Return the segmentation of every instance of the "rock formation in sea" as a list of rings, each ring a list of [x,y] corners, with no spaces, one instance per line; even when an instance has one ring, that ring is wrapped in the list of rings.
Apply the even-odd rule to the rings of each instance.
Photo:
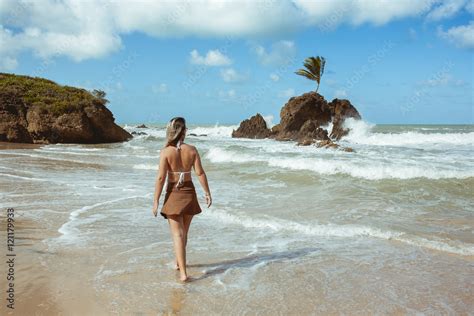
[[[238,129],[232,131],[232,137],[241,138],[252,138],[259,139],[266,138],[270,136],[271,132],[267,127],[267,125],[264,119],[259,113],[249,119],[242,121]]]
[[[90,92],[84,89],[59,85],[47,79],[0,73],[0,141],[24,143],[103,143],[120,142],[130,140],[133,136],[116,124],[112,112],[104,105],[108,102],[103,91],[97,90]]]
[[[356,108],[351,104],[349,100],[341,99],[335,99],[329,103],[319,94],[315,92],[310,92],[299,96],[290,98],[280,111],[280,122],[269,130],[261,114],[257,114],[249,119],[242,121],[238,129],[233,131],[232,137],[261,138],[271,138],[282,141],[297,141],[299,145],[309,145],[321,141],[327,141],[327,144],[333,144],[331,139],[335,141],[339,140],[348,133],[348,129],[343,127],[344,122],[346,118],[362,119]],[[332,131],[327,131],[324,127],[330,125],[332,122]],[[331,145],[323,147],[337,147]]]

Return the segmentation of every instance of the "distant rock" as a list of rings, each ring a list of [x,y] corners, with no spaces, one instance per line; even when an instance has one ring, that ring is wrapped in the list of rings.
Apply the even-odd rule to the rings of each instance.
[[[271,131],[267,127],[266,123],[262,116],[258,113],[249,119],[242,121],[238,129],[232,131],[232,137],[239,138],[256,138],[260,139],[270,137]]]
[[[258,114],[248,119],[242,121],[238,129],[232,133],[232,137],[261,138],[272,138],[281,141],[297,141],[299,145],[309,145],[319,141],[339,140],[348,133],[348,129],[343,127],[345,119],[350,118],[361,119],[360,115],[355,107],[347,100],[335,99],[329,103],[319,94],[315,92],[310,92],[299,96],[290,98],[280,111],[280,123],[274,126],[269,131],[262,116]],[[332,123],[333,127],[330,133],[323,127],[328,125]],[[335,143],[331,142],[322,147],[334,147]]]
[[[134,135],[148,135],[148,134],[144,132],[140,132],[132,131],[131,134]]]
[[[327,148],[340,149],[347,152],[354,152],[354,150],[350,147],[343,147],[338,144],[334,143],[332,140],[328,139],[329,140],[324,140],[316,142],[316,147],[321,148]]]
[[[141,125],[136,126],[136,128],[148,128],[145,124],[141,124]]]
[[[343,126],[344,121],[348,118],[361,119],[360,115],[356,108],[351,104],[349,100],[343,99],[339,99],[335,98],[330,104],[329,102],[329,107],[331,111],[333,126],[330,136],[332,139],[339,140],[344,136],[348,134],[349,129],[344,129]]]
[[[100,143],[122,142],[131,139],[132,135],[116,124],[112,113],[106,107],[105,93],[96,89],[92,92],[82,89],[59,85],[46,79],[0,73],[0,141],[27,143]]]
[[[323,140],[316,143],[316,147],[321,148],[339,148],[340,146],[332,141],[330,140]]]
[[[331,112],[327,103],[322,96],[311,91],[300,96],[290,98],[288,102],[283,106],[280,112],[280,123],[276,125],[273,129],[276,133],[271,136],[277,140],[288,139],[297,140],[305,136],[300,133],[300,131],[303,126],[308,120],[313,121],[312,126],[320,127],[325,125],[331,121]],[[306,129],[306,131],[312,132],[314,131]]]
[[[320,127],[319,128],[319,124],[317,120],[307,120],[303,125],[298,132],[298,136],[297,140],[298,142],[313,143],[317,140],[329,140],[328,133],[328,131]]]

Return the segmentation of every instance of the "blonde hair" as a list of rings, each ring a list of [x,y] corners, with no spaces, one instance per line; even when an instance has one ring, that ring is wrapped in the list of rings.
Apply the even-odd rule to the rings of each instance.
[[[166,143],[165,147],[172,145],[179,147],[178,141],[179,142],[180,141],[186,130],[186,123],[184,118],[182,117],[173,117],[169,122],[167,126],[166,133]]]

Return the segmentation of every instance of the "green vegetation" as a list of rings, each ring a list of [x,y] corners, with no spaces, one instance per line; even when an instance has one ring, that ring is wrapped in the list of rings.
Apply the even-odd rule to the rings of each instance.
[[[92,92],[83,89],[59,85],[52,81],[43,78],[23,76],[3,73],[0,73],[0,97],[16,98],[15,104],[19,100],[28,107],[38,107],[42,113],[51,113],[57,116],[62,114],[76,111],[93,104],[100,104],[104,105],[108,102],[105,98],[105,92],[100,90],[95,90]]]
[[[297,74],[305,77],[311,80],[313,80],[317,82],[317,87],[316,92],[318,92],[319,87],[321,78],[324,72],[325,62],[325,58],[323,57],[318,56],[316,57],[309,57],[305,59],[304,65],[307,69],[300,69],[295,72]]]

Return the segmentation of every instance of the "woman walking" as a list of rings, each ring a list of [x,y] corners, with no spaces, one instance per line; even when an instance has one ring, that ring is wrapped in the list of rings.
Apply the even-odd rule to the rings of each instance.
[[[193,216],[202,212],[198,202],[194,185],[192,181],[191,170],[193,168],[205,193],[206,201],[208,207],[212,205],[212,200],[206,175],[201,163],[200,157],[197,150],[194,146],[184,143],[187,129],[185,119],[181,117],[174,117],[168,124],[166,132],[167,141],[165,146],[161,149],[158,172],[155,188],[153,209],[152,210],[154,216],[157,216],[159,200],[166,180],[167,178],[166,192],[163,205],[160,214],[169,222],[171,234],[173,240],[176,257],[176,262],[175,269],[180,270],[180,280],[184,282],[188,280],[186,269],[186,247],[189,228]]]

